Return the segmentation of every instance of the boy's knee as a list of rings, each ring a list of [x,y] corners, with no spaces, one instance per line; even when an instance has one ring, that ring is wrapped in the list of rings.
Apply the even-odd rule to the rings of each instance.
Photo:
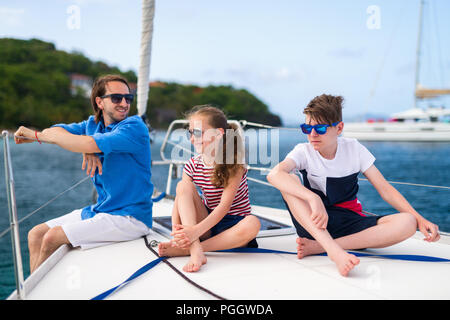
[[[417,229],[417,221],[415,217],[412,214],[408,213],[400,213],[402,214],[403,224],[405,228],[405,232],[410,236],[414,235]]]

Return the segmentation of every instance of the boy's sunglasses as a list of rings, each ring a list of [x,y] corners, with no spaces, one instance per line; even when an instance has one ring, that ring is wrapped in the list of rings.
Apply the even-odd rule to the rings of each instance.
[[[201,138],[203,134],[203,131],[202,130],[198,128],[195,128],[192,130],[187,129],[188,135],[189,140],[193,135],[196,138]]]
[[[322,135],[326,133],[328,127],[335,126],[341,122],[339,121],[332,124],[333,125],[323,124],[310,125],[304,123],[300,125],[300,127],[303,133],[308,135],[311,134],[313,128],[318,134]]]
[[[102,96],[99,98],[105,98],[110,97],[112,103],[117,104],[121,103],[124,97],[127,104],[131,104],[132,103],[134,99],[134,95],[132,94],[109,94],[107,95]]]

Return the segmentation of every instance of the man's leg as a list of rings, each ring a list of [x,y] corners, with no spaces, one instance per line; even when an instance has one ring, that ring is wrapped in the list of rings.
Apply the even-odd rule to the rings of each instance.
[[[33,257],[31,257],[31,248],[30,251],[30,260],[33,258],[33,266],[30,261],[30,273],[34,272],[45,260],[63,244],[70,244],[70,241],[68,239],[61,226],[55,226],[57,227],[50,228],[43,236],[41,240],[41,245],[39,251],[39,255],[37,255],[33,247]]]
[[[51,228],[47,224],[43,223],[36,226],[31,229],[28,234],[28,243],[30,263],[30,274],[36,269],[36,263],[40,255],[41,246],[42,244],[42,240],[45,234]]]

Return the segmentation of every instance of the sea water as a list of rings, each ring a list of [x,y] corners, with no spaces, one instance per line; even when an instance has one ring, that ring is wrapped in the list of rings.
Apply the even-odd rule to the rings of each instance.
[[[16,146],[10,139],[11,155],[13,168],[18,214],[19,220],[86,177],[86,173],[81,170],[82,156],[62,149],[54,145],[34,143]],[[375,164],[388,181],[450,187],[450,143],[410,142],[362,142],[376,157]],[[21,247],[25,278],[29,275],[29,261],[27,243],[27,233],[35,225],[74,210],[91,204],[93,200],[93,185],[88,179],[25,220],[20,225]],[[393,184],[421,215],[438,225],[441,231],[450,232],[450,189],[419,186]],[[268,135],[269,141],[262,152],[252,150],[250,156],[257,152],[256,162],[250,165],[270,167],[283,160],[287,153],[298,143],[307,141],[300,131],[286,131],[280,130],[277,136]],[[0,238],[0,299],[6,299],[15,288],[14,272],[11,250],[11,239],[9,231]],[[383,201],[369,182],[361,180],[358,197],[366,211],[378,214],[394,213],[395,209]],[[268,186],[249,181],[250,198],[253,204],[279,208],[285,208],[279,192]],[[0,146],[0,233],[9,227],[9,219],[4,172],[3,140]],[[168,171],[168,166],[152,166],[152,181],[159,191],[165,191]],[[152,147],[152,159],[161,160],[159,151],[165,132],[157,132]],[[266,174],[250,170],[249,176],[266,182]],[[265,136],[257,130],[258,144]],[[253,148],[255,141],[247,141],[247,147]],[[174,180],[171,192],[175,190],[176,180]],[[276,144],[271,143],[276,140]]]

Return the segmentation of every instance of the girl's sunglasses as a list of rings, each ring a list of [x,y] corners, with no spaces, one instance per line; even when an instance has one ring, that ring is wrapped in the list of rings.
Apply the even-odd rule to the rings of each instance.
[[[105,98],[110,97],[112,103],[117,104],[121,103],[124,97],[127,104],[131,104],[132,103],[134,99],[134,95],[132,94],[109,94],[107,95],[102,96],[99,98]]]
[[[322,135],[326,133],[328,127],[335,126],[341,122],[339,121],[332,124],[333,125],[323,124],[310,125],[304,123],[300,125],[300,127],[303,133],[308,135],[311,134],[313,128],[318,134]]]
[[[193,135],[194,137],[195,138],[201,138],[203,134],[203,131],[202,130],[198,128],[195,128],[192,130],[187,129],[188,137],[189,140]]]

